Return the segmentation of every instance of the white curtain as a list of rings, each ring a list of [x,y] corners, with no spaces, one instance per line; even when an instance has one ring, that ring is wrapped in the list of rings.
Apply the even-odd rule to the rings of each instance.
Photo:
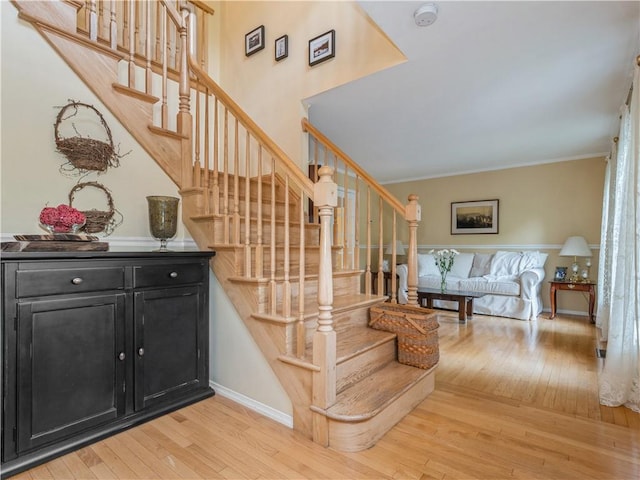
[[[602,304],[599,308],[600,324],[607,341],[607,350],[603,369],[600,375],[600,403],[609,406],[624,406],[640,412],[640,251],[640,86],[640,67],[636,66],[634,75],[633,92],[630,106],[623,111],[617,151],[610,159],[608,176],[609,184],[605,185],[606,207],[603,211],[603,227],[604,236],[601,240],[606,256],[601,264],[599,278]]]

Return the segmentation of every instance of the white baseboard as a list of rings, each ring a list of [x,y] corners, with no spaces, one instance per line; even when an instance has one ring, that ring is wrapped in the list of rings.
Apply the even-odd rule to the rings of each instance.
[[[292,416],[275,409],[259,402],[244,395],[229,389],[210,380],[210,386],[215,390],[216,394],[229,399],[254,411],[288,427],[289,428],[293,428],[293,421]]]

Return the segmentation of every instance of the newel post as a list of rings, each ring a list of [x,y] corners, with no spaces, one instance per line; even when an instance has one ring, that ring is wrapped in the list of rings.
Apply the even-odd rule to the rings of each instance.
[[[192,152],[192,116],[190,110],[190,89],[188,59],[189,51],[188,32],[190,12],[186,2],[181,2],[180,11],[182,19],[179,29],[180,43],[180,57],[179,62],[180,68],[179,93],[179,110],[177,116],[177,130],[183,137],[181,148],[181,157],[182,155],[181,170],[182,188],[192,187],[193,177]]]
[[[319,308],[318,327],[313,337],[313,364],[319,368],[313,374],[312,402],[314,406],[324,409],[330,407],[335,402],[336,394],[336,333],[333,327],[332,305],[333,301],[332,252],[332,232],[331,219],[334,209],[337,205],[337,185],[333,181],[333,168],[324,165],[318,170],[319,180],[314,186],[314,204],[318,207],[320,222],[320,238],[318,284],[318,304]],[[314,441],[324,445],[328,445],[328,428],[325,417],[321,415],[314,415],[313,430]]]
[[[418,305],[418,299],[417,295],[418,279],[417,250],[417,228],[421,218],[421,207],[418,201],[418,195],[412,194],[407,197],[409,202],[405,208],[405,217],[408,223],[409,231],[409,241],[407,261],[408,265],[408,305]]]

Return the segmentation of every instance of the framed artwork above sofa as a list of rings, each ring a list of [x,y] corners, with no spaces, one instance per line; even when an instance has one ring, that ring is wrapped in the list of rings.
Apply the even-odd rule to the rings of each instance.
[[[499,222],[499,200],[494,199],[492,200],[453,202],[451,204],[451,234],[497,234]]]

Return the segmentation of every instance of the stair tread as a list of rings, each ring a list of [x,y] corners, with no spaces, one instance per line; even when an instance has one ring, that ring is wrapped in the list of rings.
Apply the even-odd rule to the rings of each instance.
[[[373,417],[389,405],[422,378],[432,372],[434,368],[427,370],[401,364],[397,362],[391,362],[382,368],[356,383],[337,395],[335,404],[325,411],[326,415],[331,418],[344,421],[361,421]]]
[[[337,341],[336,363],[339,364],[352,358],[379,345],[395,339],[396,334],[390,332],[375,330],[366,326],[359,326],[352,325],[341,328],[339,325],[336,329]]]
[[[199,215],[192,215],[191,218],[195,221],[206,221],[225,218],[225,214],[201,214]],[[297,219],[293,219],[288,222],[285,222],[284,218],[276,218],[274,222],[278,225],[283,225],[287,223],[292,226],[299,227],[300,223]],[[320,225],[316,223],[312,223],[304,222],[304,227],[309,228],[320,229]],[[251,215],[250,220],[254,225],[257,221],[257,217]],[[271,219],[262,222],[264,226],[271,223]],[[239,218],[244,222],[247,218],[243,215],[239,215]],[[230,214],[229,216],[234,215]]]

